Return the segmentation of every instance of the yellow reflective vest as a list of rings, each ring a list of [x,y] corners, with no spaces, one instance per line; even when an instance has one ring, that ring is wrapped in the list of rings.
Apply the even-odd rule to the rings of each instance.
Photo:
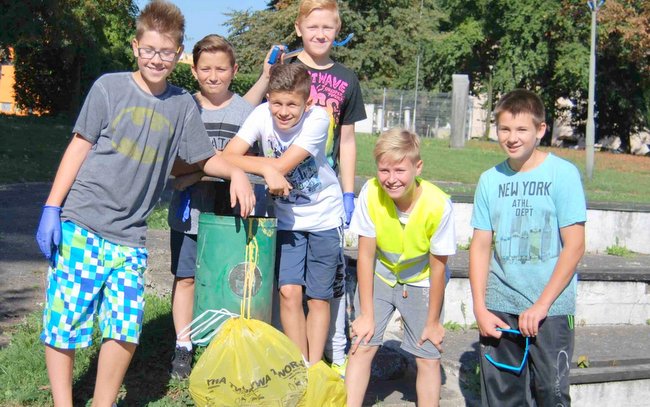
[[[430,269],[429,259],[430,241],[438,226],[443,215],[448,195],[433,184],[418,177],[416,180],[422,188],[421,194],[410,214],[405,226],[399,220],[396,207],[394,202],[383,189],[376,178],[369,181],[367,189],[367,198],[369,214],[375,226],[377,250],[375,268],[375,274],[391,287],[398,283],[403,284],[419,282],[429,277]]]

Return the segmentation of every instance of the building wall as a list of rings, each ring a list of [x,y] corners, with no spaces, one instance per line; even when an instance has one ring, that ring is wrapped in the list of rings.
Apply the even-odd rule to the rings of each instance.
[[[15,82],[15,70],[13,65],[0,65],[0,113],[7,114],[20,114],[16,109],[14,93],[13,87]]]

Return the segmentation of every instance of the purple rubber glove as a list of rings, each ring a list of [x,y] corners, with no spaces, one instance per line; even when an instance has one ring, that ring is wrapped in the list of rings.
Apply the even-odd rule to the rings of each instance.
[[[44,205],[36,236],[36,240],[42,253],[47,259],[51,259],[55,254],[61,240],[61,221],[60,217],[61,211],[61,207],[56,206]]]
[[[355,196],[354,193],[350,192],[346,192],[344,193],[343,194],[343,199],[344,207],[346,218],[345,227],[347,228],[349,226],[355,206],[354,200]]]

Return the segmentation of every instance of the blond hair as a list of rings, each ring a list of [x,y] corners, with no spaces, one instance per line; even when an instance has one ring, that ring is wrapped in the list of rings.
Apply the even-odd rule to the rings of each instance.
[[[408,130],[400,128],[392,128],[382,133],[377,139],[373,153],[376,163],[385,158],[392,162],[400,162],[407,157],[411,162],[416,163],[421,160],[420,153],[420,141],[418,135]]]
[[[162,35],[167,36],[175,42],[179,47],[183,42],[185,23],[185,19],[180,9],[175,5],[163,0],[153,0],[147,4],[138,17],[136,21],[136,40],[141,39],[145,31],[155,31]]]
[[[536,128],[539,129],[540,125],[545,122],[545,110],[544,105],[540,97],[534,92],[524,89],[516,89],[507,93],[500,99],[495,108],[494,115],[498,126],[500,115],[504,112],[509,112],[512,116],[516,116],[520,114],[530,114]]]
[[[229,57],[231,67],[234,67],[236,60],[234,48],[232,46],[224,37],[216,34],[209,34],[196,43],[193,49],[193,64],[196,66],[202,53],[205,52],[212,53],[223,52]]]
[[[296,21],[296,23],[299,23],[305,18],[313,11],[317,9],[321,9],[328,10],[334,13],[337,21],[339,29],[341,25],[341,21],[339,13],[338,5],[336,0],[302,0],[299,5],[298,14]]]

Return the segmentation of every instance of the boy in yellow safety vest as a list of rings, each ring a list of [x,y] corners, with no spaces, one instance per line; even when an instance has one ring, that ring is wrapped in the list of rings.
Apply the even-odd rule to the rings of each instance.
[[[404,336],[401,348],[415,356],[417,367],[416,391],[419,405],[438,405],[441,385],[440,360],[445,331],[442,324],[441,315],[446,279],[446,264],[448,256],[455,254],[456,244],[452,206],[448,195],[431,183],[419,178],[423,165],[420,155],[418,135],[403,129],[390,129],[378,138],[374,151],[378,176],[368,181],[361,190],[349,229],[359,235],[357,270],[358,288],[355,303],[356,318],[352,324],[351,332],[353,342],[346,373],[346,386],[348,394],[348,406],[361,406],[369,380],[372,360],[383,340],[383,334],[396,308],[404,320]]]

